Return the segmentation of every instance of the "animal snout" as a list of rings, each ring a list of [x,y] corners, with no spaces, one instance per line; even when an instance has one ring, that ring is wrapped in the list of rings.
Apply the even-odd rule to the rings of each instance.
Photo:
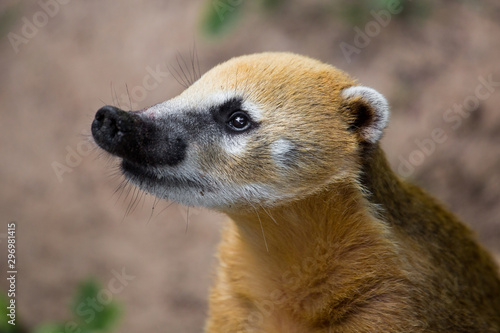
[[[181,162],[185,158],[187,144],[180,134],[181,130],[179,125],[167,120],[155,122],[144,118],[137,112],[127,112],[113,106],[104,106],[97,111],[96,115],[91,127],[93,137],[98,146],[112,154],[139,165],[156,166],[168,165],[172,166]]]
[[[133,130],[134,124],[133,115],[129,113],[112,106],[104,106],[97,111],[95,118],[92,124],[92,134],[97,144],[102,148],[109,152],[113,153],[115,148],[119,144],[125,133],[127,133]]]

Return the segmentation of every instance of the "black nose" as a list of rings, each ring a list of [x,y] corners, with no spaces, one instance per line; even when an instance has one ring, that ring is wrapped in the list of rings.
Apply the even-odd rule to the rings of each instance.
[[[187,145],[183,138],[181,125],[173,121],[161,120],[153,121],[142,117],[137,113],[124,111],[112,106],[104,106],[97,111],[96,115],[91,127],[93,137],[96,143],[103,149],[112,154],[139,165],[158,166],[166,165],[173,166],[181,162],[185,157]]]
[[[113,106],[104,106],[97,111],[91,128],[94,139],[99,146],[105,150],[111,153],[117,154],[120,146],[125,137],[133,131],[135,127],[137,119],[137,116],[119,109]]]

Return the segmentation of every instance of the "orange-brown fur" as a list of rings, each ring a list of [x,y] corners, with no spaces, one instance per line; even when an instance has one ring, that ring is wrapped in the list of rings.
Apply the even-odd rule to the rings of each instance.
[[[344,102],[339,90],[354,84],[348,77],[329,66],[312,62],[291,58],[301,66],[291,65],[271,69],[249,57],[209,73],[215,82],[225,82],[237,72],[238,81],[261,104],[275,111],[268,114],[269,131],[282,131],[273,127],[286,111],[293,138],[300,138],[306,145],[313,141],[325,151],[323,160],[318,161],[317,167],[290,179],[290,187],[298,193],[295,199],[269,206],[262,205],[238,206],[223,209],[231,219],[224,232],[219,251],[220,265],[210,299],[210,315],[206,328],[207,332],[489,332],[500,332],[500,284],[495,265],[489,255],[477,244],[471,231],[422,190],[401,180],[391,171],[379,144],[364,144],[357,133],[348,131],[343,123],[351,121],[364,103],[359,100]],[[264,168],[253,176],[271,182],[280,175],[267,173]],[[238,162],[244,174],[246,163],[252,163],[252,156],[245,155]],[[254,163],[271,163],[263,153]],[[338,177],[325,181],[340,170],[349,170]],[[313,104],[316,114],[307,113]]]
[[[466,332],[489,333],[500,332],[500,281],[493,261],[477,242],[469,229],[422,190],[398,178],[390,168],[378,142],[387,123],[389,109],[385,98],[373,89],[361,86],[341,71],[313,59],[285,53],[265,53],[235,58],[212,69],[177,97],[146,109],[131,113],[107,105],[97,112],[92,126],[93,136],[102,148],[122,158],[121,169],[131,182],[160,197],[190,205],[200,205],[226,213],[231,218],[224,232],[219,251],[220,264],[210,299],[210,312],[206,332],[366,333],[383,332]]]
[[[377,188],[367,188],[375,194],[369,196],[374,202],[386,205],[388,211],[377,213],[362,193],[367,190],[356,184],[337,184],[315,195],[288,205],[247,214],[230,213],[232,220],[224,232],[219,255],[221,263],[210,301],[211,315],[206,329],[210,332],[500,332],[500,286],[495,266],[488,254],[476,243],[470,230],[421,190],[398,179],[387,165],[382,151],[378,147],[368,163],[366,175],[375,176]],[[262,245],[261,220],[270,251]]]

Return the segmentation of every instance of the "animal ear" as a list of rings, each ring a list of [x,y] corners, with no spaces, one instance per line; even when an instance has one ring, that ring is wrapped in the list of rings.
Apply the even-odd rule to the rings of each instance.
[[[363,141],[374,144],[381,138],[384,129],[387,125],[389,118],[389,108],[388,103],[384,96],[375,90],[371,88],[363,86],[354,86],[345,89],[341,92],[348,109],[348,114],[347,118],[351,129],[357,133]]]

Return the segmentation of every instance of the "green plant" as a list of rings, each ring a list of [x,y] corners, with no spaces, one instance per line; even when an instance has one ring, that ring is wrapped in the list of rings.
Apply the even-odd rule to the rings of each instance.
[[[232,28],[242,16],[243,12],[247,9],[250,2],[243,0],[208,0],[206,3],[201,22],[202,30],[210,36],[218,36],[231,31]],[[261,0],[257,2],[264,11],[273,11],[285,3],[285,0]]]
[[[89,279],[80,284],[73,302],[71,306],[72,317],[66,321],[61,323],[49,323],[41,325],[34,330],[34,333],[103,333],[112,332],[116,327],[119,321],[122,312],[121,308],[116,301],[100,302],[97,307],[95,301],[91,305],[89,300],[97,300],[98,303],[100,299],[100,293],[103,289],[101,285],[94,279]]]
[[[237,23],[248,9],[249,5],[257,3],[264,12],[273,13],[286,6],[292,6],[297,4],[284,0],[262,0],[258,1],[238,0],[206,0],[206,4],[201,21],[201,27],[203,32],[209,36],[220,36],[233,31]],[[393,5],[395,0],[362,0],[358,1],[346,0],[325,0],[311,4],[304,0],[303,6],[316,6],[322,15],[323,19],[327,20],[332,18],[339,19],[350,25],[358,25],[366,22],[372,19],[370,11],[383,9]],[[410,20],[416,18],[424,18],[428,16],[432,8],[432,3],[428,2],[421,2],[413,3],[409,0],[401,0],[397,3],[406,8],[402,14],[397,16],[397,20]]]

